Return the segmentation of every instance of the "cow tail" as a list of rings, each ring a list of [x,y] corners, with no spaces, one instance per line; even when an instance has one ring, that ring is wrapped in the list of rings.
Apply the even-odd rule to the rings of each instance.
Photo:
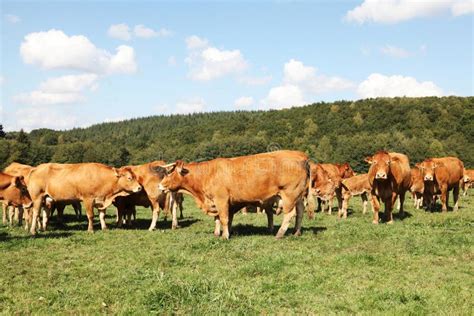
[[[311,191],[312,183],[312,176],[311,172],[310,161],[306,159],[305,166],[308,180],[307,181],[306,199],[307,201],[306,212],[307,212],[310,219],[314,218],[314,212],[316,208],[316,205],[314,197]]]

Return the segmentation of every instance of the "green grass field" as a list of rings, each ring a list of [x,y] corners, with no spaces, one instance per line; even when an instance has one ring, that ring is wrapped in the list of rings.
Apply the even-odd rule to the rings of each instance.
[[[139,209],[137,225],[132,229],[115,229],[112,207],[108,209],[110,230],[89,235],[86,231],[86,219],[75,221],[72,209],[67,209],[66,227],[52,225],[49,231],[33,239],[21,228],[0,227],[0,310],[2,314],[97,314],[101,313],[124,314],[288,314],[327,314],[340,313],[385,314],[429,314],[472,315],[474,308],[474,189],[462,202],[458,213],[428,213],[412,208],[412,200],[408,197],[406,208],[410,216],[391,225],[371,223],[372,212],[362,215],[360,198],[351,199],[352,212],[347,220],[338,220],[336,216],[318,213],[315,220],[303,219],[304,232],[302,237],[287,236],[281,241],[266,233],[266,215],[237,214],[234,220],[234,233],[228,242],[213,236],[213,219],[201,213],[189,197],[185,202],[185,219],[180,222],[182,227],[174,232],[170,228],[170,222],[159,222],[159,230],[152,232],[147,231],[151,215],[149,209]],[[275,217],[276,229],[283,217]]]

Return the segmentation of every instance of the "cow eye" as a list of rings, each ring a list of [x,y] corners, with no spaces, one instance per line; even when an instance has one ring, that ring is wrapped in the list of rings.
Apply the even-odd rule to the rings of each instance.
[[[132,178],[130,177],[127,178],[129,179],[127,180],[132,181]]]

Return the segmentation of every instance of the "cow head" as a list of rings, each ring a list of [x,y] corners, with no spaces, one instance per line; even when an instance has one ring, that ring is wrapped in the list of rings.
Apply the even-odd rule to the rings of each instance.
[[[129,167],[122,167],[118,169],[115,168],[113,169],[116,177],[118,178],[118,185],[125,191],[132,193],[140,192],[142,189],[142,187],[138,181],[137,177]]]
[[[167,174],[160,183],[159,188],[163,191],[175,191],[179,189],[184,181],[184,177],[188,174],[189,170],[184,167],[184,161],[179,160],[174,163],[168,165],[162,166],[167,170]]]
[[[336,184],[331,178],[327,178],[322,181],[319,181],[315,183],[313,190],[313,194],[318,197],[323,199],[326,200],[330,199],[335,193],[336,188]]]
[[[420,169],[422,176],[424,181],[429,182],[430,182],[434,181],[435,177],[435,171],[439,166],[440,165],[431,159],[427,159],[421,163],[416,164],[416,167]]]
[[[17,207],[24,206],[22,207],[28,208],[32,206],[32,201],[30,196],[25,182],[23,176],[13,176],[10,185],[4,189],[3,194],[5,200],[9,202],[9,204],[13,205]]]
[[[365,161],[371,165],[369,171],[369,176],[377,180],[387,180],[389,175],[390,170],[391,158],[388,152],[385,151],[381,151],[370,157],[365,158]]]
[[[346,163],[338,165],[339,173],[343,179],[352,177],[356,174],[355,173],[349,164],[349,163],[346,162]]]

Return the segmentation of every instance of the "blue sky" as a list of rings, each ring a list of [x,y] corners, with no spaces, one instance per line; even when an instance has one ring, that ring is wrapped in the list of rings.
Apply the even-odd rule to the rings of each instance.
[[[328,101],[382,96],[473,95],[473,2],[469,0],[418,1],[396,0],[373,1],[268,1],[256,3],[246,2],[129,2],[125,1],[77,2],[19,2],[1,1],[1,109],[1,121],[7,130],[46,128],[63,129],[141,116],[208,111],[248,110],[291,107],[318,101]]]

